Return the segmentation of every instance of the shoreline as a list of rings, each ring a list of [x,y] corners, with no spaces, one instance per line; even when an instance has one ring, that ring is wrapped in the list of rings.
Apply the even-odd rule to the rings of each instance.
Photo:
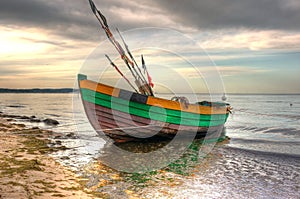
[[[98,193],[94,193],[86,188],[85,187],[84,179],[80,178],[68,168],[63,166],[53,158],[49,156],[50,153],[57,150],[64,150],[64,147],[53,148],[48,146],[51,142],[50,137],[57,134],[52,131],[39,129],[38,127],[28,128],[23,124],[18,124],[13,118],[5,118],[3,112],[0,115],[0,192],[0,198],[48,198],[94,198],[103,197]]]
[[[78,176],[70,169],[62,165],[56,160],[48,155],[52,152],[63,150],[67,150],[67,148],[56,143],[55,138],[63,135],[49,130],[44,130],[37,127],[28,128],[23,124],[18,124],[18,118],[22,117],[25,121],[29,118],[25,116],[9,115],[0,112],[0,152],[0,198],[34,198],[41,199],[49,197],[54,198],[109,198],[112,196],[135,198],[143,198],[143,191],[139,189],[141,183],[145,186],[156,186],[157,180],[162,181],[170,175],[175,176],[166,182],[172,187],[183,183],[180,176],[183,175],[193,175],[187,173],[197,168],[180,168],[186,164],[177,161],[178,166],[175,164],[157,171],[144,174],[131,174],[123,173],[107,167],[98,161],[93,161],[84,168],[82,175]],[[206,170],[209,164],[215,156],[209,156],[209,158],[203,159],[204,163],[195,167]],[[112,186],[120,186],[118,190],[112,189]]]

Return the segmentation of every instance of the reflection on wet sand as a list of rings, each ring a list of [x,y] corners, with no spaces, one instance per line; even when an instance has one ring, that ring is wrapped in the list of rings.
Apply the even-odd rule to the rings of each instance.
[[[84,175],[88,180],[86,184],[87,187],[98,192],[106,193],[109,197],[116,198],[132,197],[137,196],[141,197],[141,194],[146,187],[154,187],[161,183],[171,187],[175,187],[180,185],[184,182],[183,178],[189,178],[194,176],[196,171],[202,171],[208,169],[211,163],[221,155],[213,151],[208,154],[205,151],[216,145],[218,147],[229,141],[228,137],[221,142],[217,144],[214,142],[204,144],[202,140],[195,140],[180,157],[171,162],[168,162],[164,168],[148,171],[149,166],[147,165],[143,165],[148,172],[136,173],[121,172],[105,165],[105,161],[109,160],[115,163],[117,168],[121,165],[125,167],[140,163],[137,158],[129,162],[131,157],[118,157],[113,155],[112,153],[115,149],[115,144],[111,143],[107,143],[104,148],[103,147],[99,153],[99,157],[93,161],[85,168]],[[160,142],[128,143],[117,144],[117,146],[123,150],[141,154],[152,152],[163,148],[167,146],[169,141],[164,141]],[[154,162],[149,162],[149,165],[151,165],[160,160],[151,160]],[[160,156],[156,158],[164,158]]]

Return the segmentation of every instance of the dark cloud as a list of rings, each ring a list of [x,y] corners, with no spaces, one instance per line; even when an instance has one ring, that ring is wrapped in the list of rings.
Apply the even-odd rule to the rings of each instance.
[[[170,18],[174,22],[173,25],[177,23],[183,26],[192,27],[202,29],[217,29],[241,27],[245,27],[261,29],[281,29],[300,30],[300,10],[295,7],[291,7],[285,6],[285,2],[295,1],[300,3],[296,0],[281,1],[283,0],[210,0],[206,1],[202,0],[147,0],[134,1],[130,0],[126,1],[116,0],[94,0],[95,4],[104,13],[112,27],[119,27],[120,30],[127,30],[132,28],[150,26],[159,26],[166,25],[163,21],[153,20],[155,15],[164,15]],[[100,36],[105,37],[99,30],[99,26],[97,21],[91,12],[88,0],[11,0],[7,1],[0,1],[0,25],[18,28],[29,27],[37,27],[47,30],[52,34],[63,36],[75,40],[98,41]],[[134,13],[141,13],[150,17],[137,20],[128,20],[127,16],[123,14],[123,19],[119,13],[120,9],[124,9]]]
[[[12,0],[8,1],[0,1],[0,24],[3,26],[7,26],[13,28],[20,29],[25,28],[32,28],[32,27],[45,29],[51,33],[59,35],[71,37],[74,32],[71,28],[73,26],[86,26],[90,25],[90,23],[83,14],[80,17],[75,15],[76,10],[67,9],[75,4],[70,4],[70,1],[58,1],[28,0],[25,1],[21,0]]]
[[[53,0],[49,1],[43,0],[11,0],[7,1],[0,1],[0,24],[3,26],[7,26],[13,28],[32,28],[32,27],[44,29],[54,34],[78,40],[91,40],[95,39],[96,31],[95,31],[98,27],[97,21],[93,17],[89,6],[88,1],[59,0]]]
[[[203,28],[216,29],[242,27],[262,29],[281,29],[300,30],[300,0],[288,0],[284,1],[280,0],[206,0],[153,0],[157,5],[163,9],[168,11],[168,15],[170,15],[177,21],[182,24],[199,28]]]
[[[0,1],[0,25],[15,28],[22,28],[26,27],[30,28],[32,27],[44,29],[54,34],[77,40],[81,40],[92,41],[99,40],[99,38],[102,34],[99,33],[99,25],[90,8],[88,0],[81,1],[69,0],[50,0],[52,1],[44,0],[10,0],[8,1]],[[122,8],[126,7],[126,3],[118,0],[103,0],[99,1],[95,0],[97,6],[106,16],[110,24],[117,26],[122,30],[126,30],[132,28],[139,27],[143,24],[127,23],[125,22],[116,15],[111,8]]]
[[[88,21],[84,18],[84,14],[79,15],[81,16],[76,16],[75,13],[78,8],[75,10],[71,10],[70,8],[73,4],[69,1],[54,1],[32,0],[25,0],[27,1],[19,0],[12,0],[8,1],[0,1],[0,22],[5,25],[7,24],[14,25],[32,26],[39,27],[57,28],[63,25],[80,24],[84,24]],[[53,2],[57,2],[56,4]]]

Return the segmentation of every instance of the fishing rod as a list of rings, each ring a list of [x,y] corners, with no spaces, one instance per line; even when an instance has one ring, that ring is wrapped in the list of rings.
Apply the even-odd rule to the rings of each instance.
[[[125,41],[118,29],[117,27],[116,29],[121,39],[122,40],[128,54],[133,62],[131,62],[131,65],[135,72],[139,77],[140,79],[144,79],[140,77],[142,76],[136,71],[136,70],[134,66],[136,65],[138,68],[138,66],[128,47],[128,46]]]
[[[117,71],[127,82],[138,94],[138,91],[136,89],[128,79],[119,69],[110,58],[108,55],[105,55],[108,60],[110,63]]]
[[[142,54],[141,56],[142,64],[143,70],[144,68],[144,73],[148,74],[147,75],[148,80],[148,84],[150,88],[154,86],[153,82],[152,84],[152,79],[148,72],[147,67],[146,69],[146,65]]]
[[[119,43],[114,37],[110,30],[105,17],[97,8],[92,0],[89,0],[90,5],[93,12],[96,17],[101,25],[102,29],[104,29],[105,32],[108,38],[113,45],[119,53],[122,59],[125,63],[126,65],[129,69],[131,73],[135,80],[135,82],[139,89],[142,94],[147,94],[147,90],[143,87],[140,81],[140,77],[139,77],[135,74],[134,73],[132,69],[134,65],[132,61],[131,61],[125,53],[124,49],[122,47]]]
[[[150,84],[148,84],[146,79],[142,73],[141,69],[140,68],[134,58],[129,48],[129,47],[125,41],[125,40],[120,32],[118,28],[116,28],[117,31],[125,47],[127,52],[131,59],[134,63],[134,64],[132,62],[132,67],[136,73],[137,75],[138,73],[139,79],[140,77],[145,86],[146,84],[146,88],[148,92],[151,96],[154,96],[151,86],[148,85]],[[136,68],[138,68],[138,72],[135,68],[134,65],[135,63]]]
[[[137,77],[132,70],[127,59],[123,59],[123,61],[124,61],[126,65],[129,69],[131,72],[131,73],[135,80],[135,83],[137,86],[141,94],[147,95],[148,92],[147,91],[144,87],[142,83],[141,83],[139,78],[137,78]],[[135,91],[138,93],[139,93],[139,92]]]
[[[135,79],[136,79],[136,77],[133,72],[129,65],[125,62],[128,62],[129,60],[124,58],[125,52],[121,46],[115,39],[112,34],[107,23],[107,21],[105,17],[97,8],[92,0],[89,0],[90,5],[93,12],[96,17],[101,25],[102,29],[104,29],[105,32],[107,36],[110,41],[114,46],[121,56],[121,57],[124,61],[130,70]],[[98,12],[98,16],[97,14]]]
[[[134,64],[135,64],[136,67],[139,68],[138,65],[130,51],[128,46],[118,28],[116,28],[117,31],[121,39],[122,40],[128,54],[133,62],[135,63],[133,64],[132,62],[132,66],[134,69]],[[139,73],[141,74],[141,77],[143,77],[144,82],[145,80],[145,79],[143,75],[142,74],[143,73]],[[140,70],[138,71],[142,72]],[[137,70],[136,73],[138,73]]]

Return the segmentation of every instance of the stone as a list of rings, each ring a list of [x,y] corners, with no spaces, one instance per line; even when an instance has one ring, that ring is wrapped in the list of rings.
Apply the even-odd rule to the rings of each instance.
[[[44,123],[48,125],[57,125],[60,123],[56,120],[47,118],[48,119],[43,120]]]

